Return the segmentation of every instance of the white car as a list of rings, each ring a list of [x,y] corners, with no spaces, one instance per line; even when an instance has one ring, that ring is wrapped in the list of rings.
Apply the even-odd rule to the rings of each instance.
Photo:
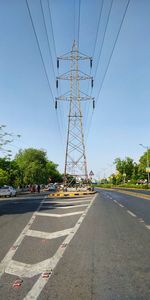
[[[12,188],[14,187],[8,186],[3,186],[5,187],[1,187],[0,190],[0,197],[4,197],[9,196],[9,197],[14,196],[16,196],[16,189]]]
[[[48,185],[45,189],[45,191],[55,191],[56,190],[56,186],[53,184]]]

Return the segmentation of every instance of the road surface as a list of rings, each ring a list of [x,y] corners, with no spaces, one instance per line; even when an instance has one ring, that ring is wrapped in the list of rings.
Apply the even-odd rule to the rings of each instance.
[[[127,188],[116,188],[116,187],[113,189],[120,190],[120,189],[123,190],[133,192],[147,195],[150,195],[150,190],[149,189],[147,190],[141,189],[137,189],[131,188],[133,189]]]
[[[23,196],[18,198],[6,199],[0,201],[0,235],[1,239],[0,256],[1,263],[0,266],[0,300],[13,299],[40,299],[44,300],[49,299],[70,300],[122,300],[126,299],[133,300],[150,300],[150,201],[133,196],[120,193],[116,191],[112,191],[100,190],[96,196],[85,196],[85,198],[73,199],[66,199],[48,200],[45,195],[35,196]],[[16,282],[17,278],[21,281]]]

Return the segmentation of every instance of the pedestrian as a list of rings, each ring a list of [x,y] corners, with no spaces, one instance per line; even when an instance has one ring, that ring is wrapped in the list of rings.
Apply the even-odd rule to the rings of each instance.
[[[37,188],[38,193],[40,193],[40,185],[38,185]]]

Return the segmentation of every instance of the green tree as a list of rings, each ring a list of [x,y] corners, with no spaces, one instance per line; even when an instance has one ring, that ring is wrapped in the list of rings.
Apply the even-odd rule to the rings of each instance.
[[[63,178],[62,176],[57,169],[58,165],[51,161],[48,161],[46,165],[47,175],[47,181],[58,182],[62,182]]]
[[[46,153],[44,150],[40,150],[32,148],[28,148],[30,149],[20,150],[18,154],[16,155],[15,160],[20,169],[22,174],[23,174],[23,183],[26,184],[32,184],[45,183],[46,167],[47,161]]]
[[[8,183],[8,172],[0,168],[0,186],[7,185]]]
[[[139,178],[139,165],[138,164],[134,162],[134,167],[131,180],[131,183],[136,183]]]
[[[133,174],[134,168],[134,163],[132,158],[128,157],[127,157],[123,160],[119,159],[121,158],[116,158],[114,162],[116,166],[116,170],[121,174],[123,180],[124,174],[126,174],[126,180],[131,180]]]
[[[116,185],[117,180],[115,174],[112,174],[111,177],[111,183],[114,185]]]
[[[48,161],[46,153],[44,150],[35,149],[33,148],[28,148],[30,149],[20,150],[18,154],[16,155],[15,160],[20,170],[23,177],[23,183],[26,184],[47,184],[51,179],[52,183],[54,181],[59,181],[57,180],[61,178],[61,176],[57,169],[57,165],[50,161]]]
[[[20,171],[19,167],[15,161],[13,160],[11,161],[6,157],[2,158],[0,158],[0,169],[4,171],[5,174],[7,174],[7,176],[5,176],[5,183],[3,184],[7,185],[18,186],[20,183]]]
[[[139,179],[147,179],[146,166],[147,168],[147,151],[145,152],[144,153],[140,158],[139,160],[138,173]],[[150,164],[150,148],[148,151],[148,158]]]

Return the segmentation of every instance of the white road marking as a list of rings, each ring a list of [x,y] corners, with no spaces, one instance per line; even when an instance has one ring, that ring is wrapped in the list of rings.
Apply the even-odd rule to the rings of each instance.
[[[88,206],[88,204],[74,205],[72,205],[68,203],[68,206],[57,206],[54,208],[61,209],[70,209],[79,207],[83,207]],[[47,206],[49,205],[42,205],[41,209],[42,208],[53,208],[55,207],[51,205]]]
[[[22,277],[30,278],[38,274],[43,272],[43,270],[46,270],[48,265],[48,264],[52,263],[53,265],[53,257],[48,259],[47,259],[43,261],[39,262],[35,264],[28,264],[13,260],[11,260],[9,264],[6,268],[5,272],[9,274],[17,276],[21,278]]]
[[[144,223],[144,220],[143,219],[139,219],[139,223],[140,222]]]
[[[60,230],[62,231],[52,232],[52,233],[40,231],[32,230],[28,230],[26,234],[26,236],[34,237],[39,238],[49,239],[53,239],[67,235],[72,231],[72,228],[68,228],[70,229]]]
[[[92,200],[90,199],[85,199],[87,200],[81,199],[83,200],[78,200],[74,201],[70,200],[72,201],[58,201],[56,200],[52,202],[48,201],[44,201],[44,203],[54,204],[58,204],[56,203],[61,204],[72,204],[84,202],[89,202]]]
[[[70,204],[67,206],[58,207],[58,208],[63,209],[70,209],[80,207],[85,207],[89,205],[87,204],[83,204],[79,205],[81,204],[77,205],[70,205]]]
[[[46,260],[46,270],[43,270],[43,272],[50,272],[50,275],[48,279],[46,280],[41,275],[32,288],[28,293],[24,299],[25,300],[37,299],[48,280],[51,276],[52,272],[51,272],[56,266],[63,255],[67,246],[63,247],[63,245],[68,245],[78,230],[86,215],[89,209],[92,205],[96,197],[96,194],[88,206],[85,211],[79,219],[71,232],[66,238],[63,243],[58,249],[54,256],[48,260],[50,261],[48,263]]]
[[[36,212],[36,215],[41,216],[54,217],[58,218],[71,216],[74,215],[82,214],[84,211],[78,211],[80,212],[76,212],[61,214],[56,214],[48,213],[40,212]]]
[[[127,211],[131,216],[136,217],[136,215],[130,211],[128,209]]]
[[[39,211],[45,199],[43,199],[40,204],[36,211],[33,214],[31,218],[28,223],[23,230],[13,245],[7,253],[3,259],[0,264],[0,277],[2,276],[5,271],[5,270],[7,266],[8,265],[15,254],[19,246],[23,240],[28,230],[31,226],[35,219],[36,215],[37,212],[38,210]]]
[[[122,208],[124,208],[124,206],[116,200],[113,200],[116,204]]]
[[[145,225],[147,229],[149,229],[150,231],[150,225]]]
[[[117,204],[119,203],[115,200],[112,201],[115,202]]]
[[[65,231],[65,235],[68,235],[61,246],[58,249],[54,256],[39,263],[31,265],[29,264],[24,264],[24,263],[13,260],[12,259],[21,243],[26,235],[32,236],[32,235],[44,238],[56,238],[56,235],[62,236],[64,235],[64,231],[59,232],[55,233],[47,233],[43,232],[39,234],[35,231],[29,230],[29,229],[33,223],[41,207],[42,206],[45,199],[42,200],[37,210],[33,214],[30,220],[19,236],[2,261],[0,265],[0,277],[5,272],[9,274],[10,274],[22,277],[28,277],[28,278],[38,274],[43,273],[43,271],[47,271],[47,266],[49,266],[49,271],[51,274],[51,270],[55,267],[59,260],[62,256],[64,252],[66,247],[73,237],[76,232],[80,226],[95,198],[96,198],[96,194],[95,197],[90,200],[85,200],[83,201],[89,201],[91,202],[87,204],[88,206],[85,211],[76,212],[67,214],[63,214],[63,216],[68,216],[72,215],[83,214],[82,215],[79,219],[76,224],[72,229],[68,229]],[[38,280],[37,285],[37,291],[41,292],[41,280]],[[35,297],[30,297],[26,299],[38,299]],[[62,215],[55,215],[56,218],[57,217],[62,217]],[[35,294],[34,287],[33,285],[33,294]],[[50,214],[44,214],[45,216],[50,215]],[[41,277],[38,279],[43,279],[41,274]],[[51,216],[55,216],[52,213]],[[84,200],[79,201],[77,202],[81,202]],[[32,289],[29,293],[31,292],[32,294]],[[42,214],[44,213],[39,213],[40,214],[44,215]],[[42,286],[44,287],[43,284],[42,282]],[[45,282],[44,280],[44,284],[45,286]],[[74,205],[74,200],[73,203]],[[60,202],[63,203],[65,202]]]

